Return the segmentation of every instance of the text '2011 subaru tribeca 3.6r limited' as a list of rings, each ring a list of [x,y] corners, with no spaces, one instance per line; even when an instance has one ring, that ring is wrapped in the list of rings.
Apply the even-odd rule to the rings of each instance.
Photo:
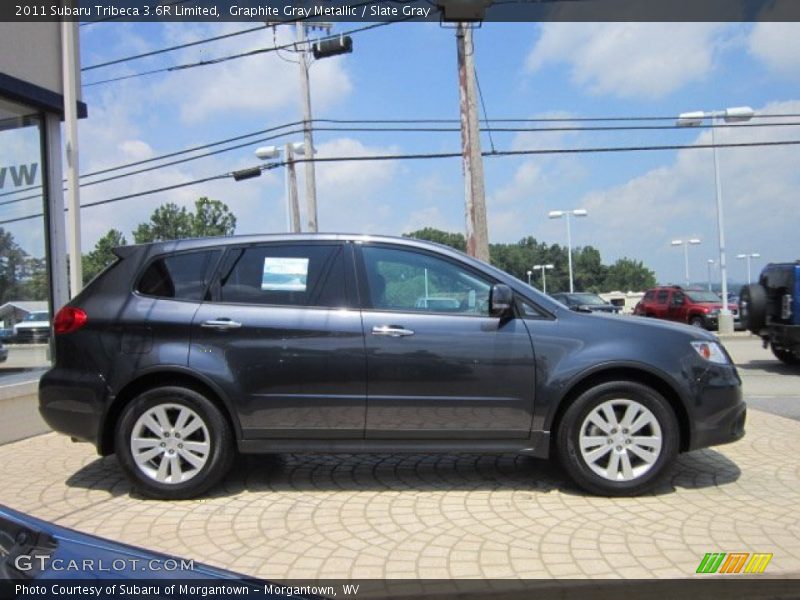
[[[337,235],[296,235],[187,240],[118,248],[118,260],[57,314],[55,321],[55,366],[40,379],[40,410],[53,429],[94,444],[102,456],[115,452],[126,474],[145,495],[161,498],[187,498],[203,493],[225,476],[237,453],[287,452],[517,452],[544,458],[555,452],[567,473],[584,489],[601,495],[630,495],[647,490],[679,452],[733,441],[743,436],[745,413],[740,379],[726,352],[711,333],[681,325],[576,313],[500,270],[443,246],[407,239]]]

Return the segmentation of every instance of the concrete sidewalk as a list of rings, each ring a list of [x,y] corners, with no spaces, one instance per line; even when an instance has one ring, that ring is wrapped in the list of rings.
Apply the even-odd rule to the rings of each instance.
[[[71,444],[66,437],[50,434],[0,447],[0,503],[91,533],[266,578],[478,578],[692,577],[705,552],[774,552],[767,574],[800,577],[800,462],[800,423],[754,410],[749,416],[747,437],[735,444],[683,455],[668,480],[653,494],[635,499],[610,499],[585,496],[564,479],[555,464],[511,455],[314,455],[249,458],[206,500],[167,503],[133,497],[113,457],[100,460],[89,445]]]

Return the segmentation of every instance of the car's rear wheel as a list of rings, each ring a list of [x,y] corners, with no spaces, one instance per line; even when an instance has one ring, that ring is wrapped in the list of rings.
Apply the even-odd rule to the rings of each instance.
[[[742,326],[753,333],[759,336],[761,330],[766,324],[766,318],[768,298],[765,288],[759,284],[750,284],[741,288],[740,295],[740,305],[739,310]]]
[[[651,388],[635,382],[617,381],[600,384],[582,393],[566,410],[556,433],[556,442],[559,459],[569,475],[582,488],[593,493],[606,496],[621,496],[641,494],[651,488],[677,454],[679,443],[679,432],[676,417],[670,405],[661,395]]]
[[[126,474],[143,495],[160,499],[186,499],[202,494],[218,482],[230,469],[235,453],[232,433],[229,425],[219,409],[204,395],[194,390],[182,387],[170,386],[151,389],[141,394],[126,406],[118,422],[115,439],[116,454]]]
[[[791,350],[778,345],[772,344],[771,349],[775,357],[785,364],[795,366],[800,365],[800,358],[793,352]]]

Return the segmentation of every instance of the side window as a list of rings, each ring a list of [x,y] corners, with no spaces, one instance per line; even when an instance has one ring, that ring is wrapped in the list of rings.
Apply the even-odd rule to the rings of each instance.
[[[664,304],[666,303],[668,298],[669,292],[668,290],[659,290],[657,293],[657,303],[660,304]]]
[[[220,253],[219,249],[206,251],[188,252],[160,258],[151,263],[140,278],[137,289],[140,294],[165,298],[172,298],[182,300],[201,301],[211,274],[210,272]]]
[[[488,315],[488,300],[491,286],[490,282],[455,264],[420,252],[374,246],[363,246],[362,251],[365,264],[370,304],[374,309],[480,315]]]
[[[643,300],[647,302],[652,302],[655,298],[655,291],[651,290],[647,292],[646,293],[643,299]]]
[[[309,245],[293,244],[281,245],[274,244],[230,250],[232,256],[226,257],[220,280],[220,302],[293,306],[336,307],[346,306],[346,300],[343,251],[342,245]]]

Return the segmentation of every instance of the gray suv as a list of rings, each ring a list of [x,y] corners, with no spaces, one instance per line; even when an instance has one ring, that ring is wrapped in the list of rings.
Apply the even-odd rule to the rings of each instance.
[[[204,493],[227,473],[238,453],[315,452],[515,452],[543,458],[555,454],[571,478],[586,491],[609,496],[638,494],[650,488],[679,452],[735,441],[743,435],[745,415],[740,379],[730,357],[712,334],[682,325],[574,312],[502,271],[449,248],[411,239],[348,235],[278,235],[173,241],[117,248],[118,260],[59,312],[54,320],[55,364],[40,380],[40,412],[53,429],[94,444],[101,455],[116,454],[124,471],[144,495],[167,499],[189,498]]]

